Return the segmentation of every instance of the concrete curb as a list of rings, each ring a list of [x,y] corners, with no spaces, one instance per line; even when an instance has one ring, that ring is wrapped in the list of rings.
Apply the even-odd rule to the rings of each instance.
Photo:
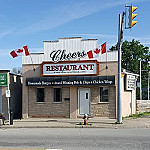
[[[150,126],[146,125],[133,126],[121,125],[107,126],[10,126],[12,125],[8,126],[10,125],[7,126],[3,125],[5,126],[1,126],[0,129],[5,129],[3,128],[7,129],[10,128],[8,129],[15,128],[105,128],[110,129],[108,128],[113,129],[111,128],[118,129],[124,129],[127,128],[125,129],[129,128],[127,129],[132,128],[150,128]]]
[[[121,128],[123,129],[128,128],[150,128],[150,118],[139,118],[135,119],[129,118],[123,120],[123,124],[115,124],[116,120],[106,119],[102,119],[96,118],[98,119],[90,119],[89,123],[93,124],[91,125],[77,125],[83,120],[63,119],[52,120],[48,119],[31,119],[15,120],[13,125],[9,125],[7,121],[7,123],[6,125],[2,125],[1,124],[0,129],[15,128],[109,128],[113,129],[112,128],[116,129]]]

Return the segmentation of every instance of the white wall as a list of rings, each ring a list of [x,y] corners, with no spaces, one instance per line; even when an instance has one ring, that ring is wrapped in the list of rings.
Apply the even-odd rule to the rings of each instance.
[[[122,76],[122,115],[123,117],[128,116],[132,114],[135,114],[136,112],[136,90],[134,90],[130,91],[132,90],[128,91],[124,90],[124,79]]]
[[[41,53],[35,53],[29,52],[31,53],[30,56],[23,56],[22,59],[22,64],[32,64],[32,60],[33,62],[33,64],[40,64],[44,61],[52,61],[52,59],[50,57],[50,53],[55,50],[66,50],[66,52],[67,54],[71,52],[71,53],[79,51],[80,52],[84,51],[87,52],[96,48],[97,48],[97,39],[94,39],[82,40],[81,36],[80,38],[59,38],[58,41],[44,41],[44,51]],[[108,52],[107,55],[107,61],[117,61],[118,57],[118,52],[116,51],[112,52]],[[94,58],[101,62],[106,62],[106,53],[102,55],[101,54],[98,58]],[[87,55],[85,58],[80,58],[81,61],[82,60],[87,60],[89,59]],[[79,59],[71,59],[74,60],[79,60]]]

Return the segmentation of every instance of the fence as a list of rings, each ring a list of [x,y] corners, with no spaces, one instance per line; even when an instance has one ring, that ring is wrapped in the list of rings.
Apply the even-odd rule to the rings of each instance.
[[[137,113],[148,112],[150,112],[150,100],[137,100]]]

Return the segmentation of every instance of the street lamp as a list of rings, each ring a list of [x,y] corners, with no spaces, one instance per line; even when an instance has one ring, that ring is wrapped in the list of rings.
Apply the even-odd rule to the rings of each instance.
[[[149,97],[149,84],[150,76],[150,72],[149,70],[148,77],[148,100],[150,100]]]
[[[142,71],[149,71],[147,70],[142,70],[141,63],[143,61],[145,61],[140,58],[139,60],[140,62],[140,100],[142,100]],[[149,99],[149,86],[150,74],[150,70],[148,73],[148,101]]]
[[[140,60],[140,100],[142,100],[142,90],[141,77],[141,58]]]
[[[149,86],[150,74],[150,70],[148,73],[148,100],[150,100],[149,93]],[[148,63],[148,67],[150,67],[150,60]]]

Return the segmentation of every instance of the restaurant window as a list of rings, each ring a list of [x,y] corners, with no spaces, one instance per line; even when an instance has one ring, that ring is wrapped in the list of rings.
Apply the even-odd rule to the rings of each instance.
[[[54,102],[62,102],[62,89],[60,88],[54,88]]]
[[[109,89],[108,87],[100,87],[100,102],[108,102],[109,101],[108,97]]]
[[[44,88],[37,88],[37,102],[44,102]]]

